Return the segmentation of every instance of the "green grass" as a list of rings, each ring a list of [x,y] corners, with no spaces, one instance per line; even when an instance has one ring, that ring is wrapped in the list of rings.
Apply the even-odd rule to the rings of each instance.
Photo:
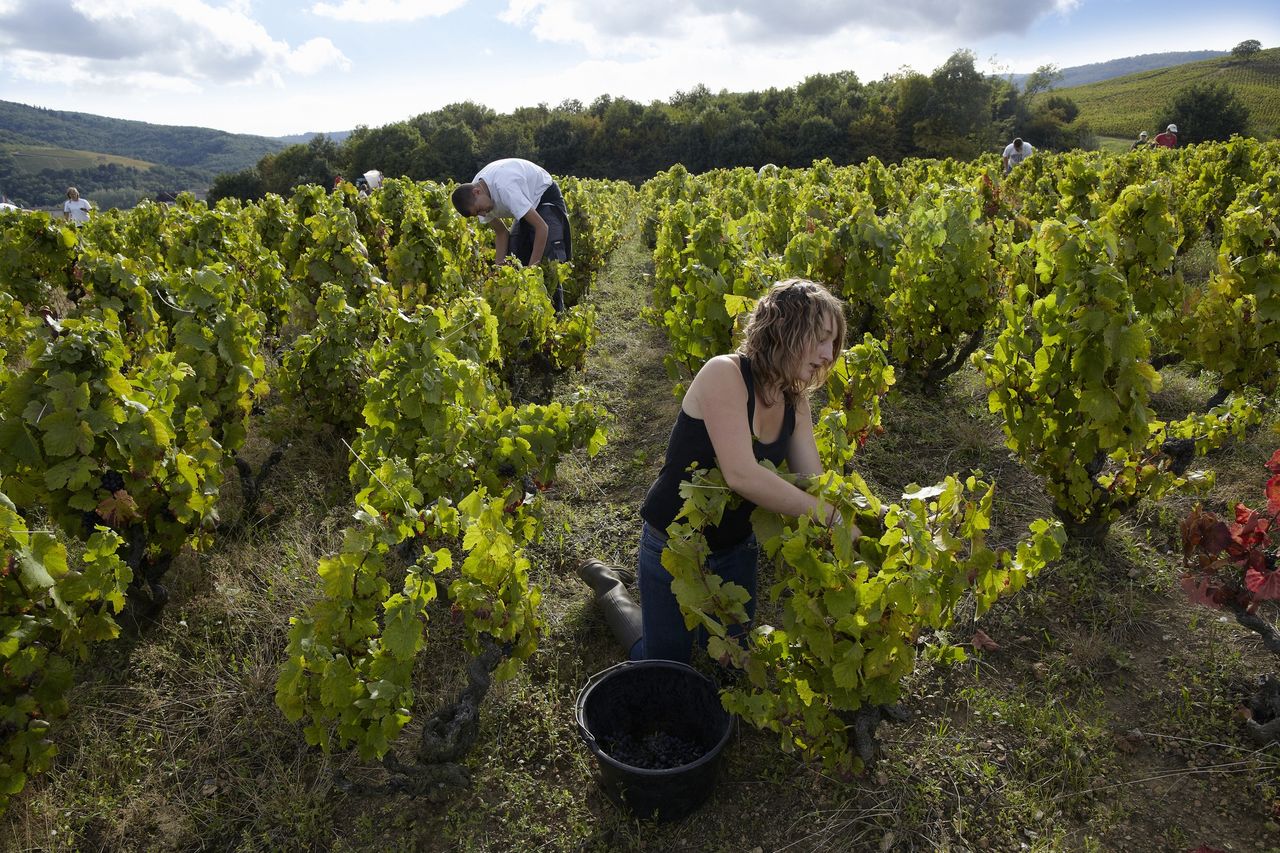
[[[1124,153],[1130,150],[1133,140],[1124,138],[1105,136],[1097,136],[1098,149],[1107,153]]]
[[[0,150],[8,152],[13,158],[13,163],[21,172],[34,173],[47,169],[62,170],[82,169],[111,164],[143,170],[150,170],[154,164],[141,160],[122,156],[48,146],[16,145],[0,145]]]
[[[369,791],[388,778],[381,765],[311,749],[273,705],[273,687],[290,618],[317,594],[316,562],[336,541],[351,512],[344,447],[300,429],[265,499],[283,511],[278,524],[186,555],[170,574],[172,600],[158,620],[134,637],[98,647],[73,694],[71,716],[57,728],[60,755],[53,770],[33,781],[0,823],[0,850],[9,851],[653,851],[1184,851],[1203,845],[1231,851],[1280,850],[1280,828],[1270,823],[1280,790],[1280,761],[1246,743],[1231,714],[1258,675],[1276,668],[1249,633],[1214,613],[1187,605],[1177,581],[1176,527],[1195,499],[1184,495],[1144,507],[1115,526],[1102,547],[1070,546],[1063,559],[980,620],[963,613],[950,633],[963,644],[979,626],[1001,646],[949,669],[923,662],[904,687],[911,723],[882,727],[883,757],[864,777],[841,781],[781,749],[776,736],[743,726],[726,751],[720,778],[708,802],[686,822],[640,825],[615,809],[594,781],[594,760],[577,738],[572,707],[585,680],[623,657],[572,569],[585,554],[633,564],[639,503],[658,466],[678,403],[662,366],[662,334],[637,320],[648,299],[650,257],[634,236],[614,257],[593,294],[603,332],[582,374],[563,377],[558,394],[579,383],[603,399],[615,416],[608,445],[598,457],[573,456],[546,497],[547,540],[531,554],[547,629],[537,652],[512,681],[495,685],[482,710],[479,744],[466,759],[470,787],[425,798]],[[886,401],[886,434],[868,444],[855,465],[884,497],[957,471],[980,468],[998,487],[993,540],[1009,543],[1050,508],[1042,486],[1005,448],[979,376],[967,367],[934,396],[900,393]],[[429,642],[415,673],[415,715],[396,747],[410,755],[424,718],[462,685],[463,656],[444,604],[431,612]],[[1263,462],[1278,441],[1268,425],[1210,460],[1219,484],[1203,500],[1216,509],[1259,494]],[[1210,380],[1171,369],[1156,405],[1162,417],[1200,406],[1213,390]],[[220,509],[230,519],[237,513],[236,478],[231,472]],[[256,437],[247,454],[256,462],[268,448]]]
[[[1248,62],[1229,56],[1136,73],[1096,83],[1054,91],[1072,99],[1080,109],[1079,120],[1086,121],[1097,135],[1133,141],[1140,130],[1146,129],[1154,138],[1162,110],[1180,90],[1194,83],[1226,83],[1250,110],[1250,134],[1269,139],[1280,132],[1280,47],[1259,52]]]

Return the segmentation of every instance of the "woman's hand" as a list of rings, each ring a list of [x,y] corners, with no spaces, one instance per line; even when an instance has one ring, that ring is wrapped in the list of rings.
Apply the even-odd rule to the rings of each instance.
[[[834,532],[838,529],[842,529],[845,523],[841,513],[837,507],[833,505],[825,505],[819,500],[818,507],[818,511],[825,516],[825,524],[829,531]],[[856,524],[850,524],[848,530],[852,534],[851,541],[857,541],[862,535],[862,533]],[[827,508],[824,512],[824,506]]]

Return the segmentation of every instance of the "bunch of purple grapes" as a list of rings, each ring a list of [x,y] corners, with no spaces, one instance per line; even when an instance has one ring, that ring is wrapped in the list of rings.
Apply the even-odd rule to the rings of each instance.
[[[707,751],[702,746],[663,732],[655,732],[639,737],[629,733],[618,736],[607,736],[603,738],[604,750],[609,756],[624,764],[641,769],[671,769],[689,764],[701,758]]]

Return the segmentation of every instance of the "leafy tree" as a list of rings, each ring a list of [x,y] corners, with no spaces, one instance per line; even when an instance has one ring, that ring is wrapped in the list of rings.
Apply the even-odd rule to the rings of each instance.
[[[512,157],[516,157],[533,160],[537,157],[531,132],[512,121],[498,121],[491,126],[487,137],[479,148],[478,159],[483,162]]]
[[[1040,111],[1052,115],[1063,124],[1069,124],[1075,120],[1079,113],[1079,108],[1073,100],[1063,95],[1052,95],[1043,102]]]
[[[265,195],[262,177],[257,168],[250,168],[238,172],[221,174],[215,178],[208,192],[208,203],[213,204],[224,198],[235,198],[245,201],[260,199]]]
[[[1210,82],[1192,84],[1179,91],[1164,109],[1160,123],[1161,127],[1173,122],[1179,129],[1179,140],[1182,144],[1226,140],[1233,134],[1244,134],[1249,120],[1249,109],[1227,84]]]
[[[417,173],[413,153],[424,143],[419,130],[408,122],[399,122],[363,132],[350,138],[345,148],[352,172],[358,175],[371,169],[378,169],[389,177],[409,176],[414,177],[428,177]]]
[[[670,97],[669,102],[672,107],[692,109],[699,112],[715,97],[704,84],[699,83],[687,91],[678,91]]]
[[[724,130],[720,135],[716,152],[719,163],[725,167],[746,166],[753,166],[759,163],[761,159],[760,152],[763,140],[763,134],[758,125],[745,117]]]
[[[1249,39],[1241,42],[1232,49],[1232,55],[1249,62],[1261,49],[1261,44],[1259,40],[1255,39]]]
[[[875,155],[889,159],[896,159],[896,133],[893,110],[886,104],[881,103],[869,107],[858,119],[851,123],[848,129],[851,162],[860,162]]]
[[[1043,150],[1065,151],[1081,145],[1081,136],[1088,132],[1088,128],[1076,128],[1071,126],[1079,114],[1078,107],[1073,100],[1063,95],[1056,94],[1037,100],[1023,126],[1022,135]]]
[[[991,111],[993,122],[998,128],[1002,137],[1014,135],[1012,131],[1023,126],[1029,117],[1028,98],[1009,79],[998,78],[993,81]]]
[[[588,147],[594,164],[601,173],[629,177],[638,177],[634,161],[639,153],[635,139],[637,127],[644,113],[644,106],[627,98],[613,98],[601,95],[592,105],[588,113],[598,119],[599,125]]]
[[[814,114],[827,118],[839,128],[843,128],[858,117],[866,106],[866,96],[855,73],[849,71],[830,74],[819,74],[810,76],[796,88],[796,99],[810,108]],[[827,151],[818,156],[835,156],[832,151]]]
[[[969,158],[993,146],[996,141],[990,110],[993,87],[992,81],[975,69],[973,52],[959,49],[930,76],[932,90],[926,106],[927,116],[914,127],[915,145],[930,156]]]
[[[841,141],[841,134],[832,120],[824,115],[809,116],[800,126],[797,135],[796,156],[805,165],[828,156],[835,160],[836,155],[834,150]]]
[[[1024,96],[1029,99],[1033,98],[1038,94],[1052,90],[1063,78],[1063,73],[1055,64],[1046,64],[1039,67],[1029,75],[1023,86]]]
[[[646,179],[660,171],[666,170],[681,160],[674,135],[675,124],[666,105],[660,102],[654,102],[647,106],[636,130],[636,143],[638,147],[636,165],[638,172]]]
[[[275,155],[266,155],[259,162],[257,169],[261,176],[264,192],[273,192],[283,196],[288,196],[297,185],[316,184],[327,188],[331,186],[334,176],[340,173],[342,161],[337,145],[325,135],[317,134],[309,143],[289,146]]]
[[[534,142],[538,150],[539,162],[549,171],[554,174],[566,174],[578,163],[582,155],[581,142],[573,121],[567,116],[555,115],[534,131]]]
[[[915,134],[915,126],[929,114],[929,107],[932,97],[932,84],[929,77],[914,71],[907,69],[894,79],[895,96],[894,103],[896,115],[898,150],[904,157],[918,152]]]
[[[488,107],[469,101],[466,101],[447,105],[439,110],[436,115],[441,122],[458,122],[470,128],[472,132],[478,136],[486,130],[488,126],[498,119],[496,112]]]

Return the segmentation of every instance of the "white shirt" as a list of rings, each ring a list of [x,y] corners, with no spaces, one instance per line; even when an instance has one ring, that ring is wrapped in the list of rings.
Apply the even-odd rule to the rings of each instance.
[[[72,222],[79,223],[87,222],[89,218],[89,213],[91,206],[89,202],[83,198],[79,198],[73,201],[69,199],[64,202],[64,213],[69,214]]]
[[[1008,158],[1008,163],[1010,168],[1017,165],[1031,155],[1033,151],[1032,145],[1028,142],[1024,140],[1020,151],[1014,148],[1013,143],[1009,143],[1004,150],[1003,157]]]
[[[551,187],[553,180],[545,169],[529,161],[518,158],[507,158],[492,162],[480,170],[471,183],[484,180],[494,204],[493,211],[478,217],[480,221],[487,224],[496,219],[522,219],[537,203],[545,191]]]

